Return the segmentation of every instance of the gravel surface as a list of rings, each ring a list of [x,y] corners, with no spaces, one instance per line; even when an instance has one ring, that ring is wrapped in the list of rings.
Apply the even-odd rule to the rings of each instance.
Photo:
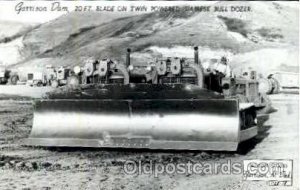
[[[298,189],[298,172],[299,149],[298,142],[299,138],[298,117],[298,95],[280,94],[271,97],[275,111],[268,115],[259,116],[260,131],[257,137],[242,144],[237,152],[212,152],[190,151],[165,151],[101,149],[89,148],[82,149],[76,148],[45,148],[23,147],[18,142],[29,135],[32,123],[33,114],[32,99],[22,97],[0,95],[0,189]],[[292,159],[294,167],[293,186],[289,187],[271,187],[264,181],[244,181],[241,174],[230,175],[222,174],[211,175],[207,174],[169,174],[165,173],[157,175],[144,173],[140,174],[126,174],[123,167],[124,163],[129,160],[146,165],[150,163],[158,163],[166,165],[170,163],[196,163],[237,162],[241,163],[246,159]]]

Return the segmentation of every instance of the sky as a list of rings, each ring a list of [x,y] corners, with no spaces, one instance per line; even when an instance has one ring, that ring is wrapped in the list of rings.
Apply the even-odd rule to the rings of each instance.
[[[21,22],[30,23],[42,23],[47,22],[67,13],[65,12],[56,12],[58,11],[53,12],[49,11],[45,12],[22,12],[17,15],[16,6],[22,1],[0,1],[0,20]],[[92,5],[95,6],[109,6],[113,5],[117,6],[128,5],[148,5],[146,6],[155,5],[167,6],[174,5],[187,4],[186,1],[152,1],[130,1],[132,2],[126,1],[60,1],[61,6],[67,6],[70,11],[74,11],[75,6],[79,5],[86,6]],[[28,6],[37,6],[42,7],[46,6],[49,10],[51,8],[51,4],[56,1],[24,1],[23,7]],[[196,6],[205,5],[209,5],[214,3],[217,1],[192,1],[187,3],[190,5],[198,5]],[[299,6],[299,2],[289,2],[283,1],[278,3],[285,5],[294,7]]]

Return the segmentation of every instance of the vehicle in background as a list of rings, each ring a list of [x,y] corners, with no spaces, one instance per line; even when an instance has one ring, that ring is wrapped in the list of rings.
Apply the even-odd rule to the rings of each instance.
[[[280,92],[291,93],[299,93],[299,73],[293,72],[287,72],[279,71],[275,71],[274,73],[269,76],[275,80],[277,80],[279,84],[279,88]]]
[[[17,73],[15,72],[13,72],[4,67],[0,67],[0,84],[7,84],[16,85],[18,83],[19,79],[19,77]]]
[[[27,73],[27,80],[26,84],[30,86],[45,86],[47,83],[47,77],[45,73],[41,71],[37,72]]]
[[[51,65],[47,65],[45,71],[46,72],[47,84],[48,86],[52,85],[52,81],[56,80],[57,75],[56,73],[56,69]]]
[[[67,80],[70,75],[71,71],[71,70],[62,66],[60,67],[56,70],[56,74],[54,79],[51,79],[51,86],[56,88],[57,87],[62,86],[67,84]]]
[[[0,67],[0,84],[6,84],[8,82],[9,74],[5,67]]]
[[[290,72],[276,71],[274,72],[271,73],[273,74],[269,74],[267,78],[262,78],[258,81],[260,81],[260,87],[259,85],[260,92],[263,92],[267,94],[289,93],[299,93],[299,73]]]

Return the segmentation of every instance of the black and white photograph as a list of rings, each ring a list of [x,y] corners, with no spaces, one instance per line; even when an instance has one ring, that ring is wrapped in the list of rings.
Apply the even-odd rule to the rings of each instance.
[[[0,189],[7,190],[13,189],[32,190],[39,189],[50,190],[54,189],[75,190],[97,189],[110,190],[132,189],[175,190],[188,189],[199,190],[299,190],[299,1],[0,1]]]

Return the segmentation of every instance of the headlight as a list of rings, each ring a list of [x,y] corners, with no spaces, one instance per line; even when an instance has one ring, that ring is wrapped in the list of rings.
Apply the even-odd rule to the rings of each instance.
[[[79,74],[81,71],[81,67],[79,66],[75,66],[73,70],[75,74]]]
[[[130,71],[134,69],[133,65],[129,65],[128,69],[130,70]]]

